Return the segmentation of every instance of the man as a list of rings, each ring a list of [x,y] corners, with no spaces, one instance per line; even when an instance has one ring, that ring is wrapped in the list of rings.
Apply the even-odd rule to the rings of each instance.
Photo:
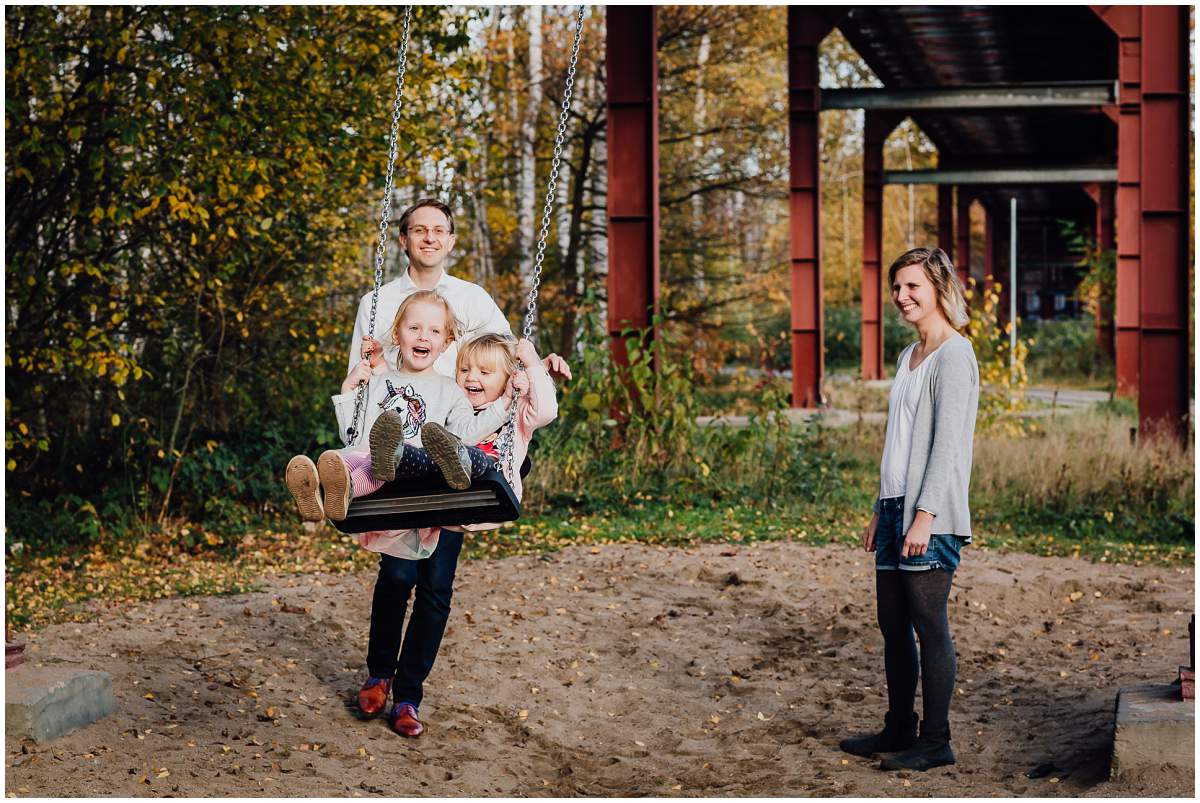
[[[365,294],[360,301],[350,348],[348,372],[363,358],[364,337],[375,338],[376,332],[387,332],[401,303],[414,291],[435,289],[446,298],[463,328],[463,340],[487,332],[512,336],[512,331],[503,314],[488,293],[478,285],[449,275],[444,268],[455,243],[454,223],[450,207],[435,199],[427,198],[418,201],[401,215],[397,225],[401,247],[408,257],[409,267],[404,274],[380,287],[374,331],[369,331],[372,292]],[[435,370],[454,378],[458,344],[457,339],[435,362]],[[386,338],[382,344],[385,358],[390,366],[396,367],[399,347]]]
[[[391,692],[395,700],[388,716],[393,730],[405,737],[419,737],[425,728],[417,716],[425,680],[432,668],[448,621],[457,561],[463,545],[464,533],[444,528],[433,555],[416,561],[382,554],[372,602],[372,622],[368,655],[369,677],[358,694],[359,710],[371,717],[383,710]],[[402,276],[380,287],[374,332],[370,330],[371,292],[361,298],[351,343],[349,369],[380,347],[388,364],[395,368],[400,349],[388,337],[380,343],[374,333],[388,331],[401,303],[414,291],[435,289],[444,296],[463,328],[463,341],[487,332],[512,336],[512,332],[500,309],[482,287],[447,274],[444,268],[455,242],[452,210],[437,199],[421,199],[403,213],[398,222],[400,245],[408,256],[409,268]],[[459,343],[457,338],[434,364],[434,369],[453,379]],[[400,628],[384,625],[407,607],[411,595],[413,599],[411,614],[397,655]],[[554,353],[546,357],[543,363],[551,374],[570,379],[569,365]]]

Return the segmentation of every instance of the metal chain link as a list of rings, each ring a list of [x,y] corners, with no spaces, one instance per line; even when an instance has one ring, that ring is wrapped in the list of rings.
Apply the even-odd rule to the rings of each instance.
[[[391,214],[395,164],[398,153],[398,130],[401,113],[402,94],[407,66],[407,58],[413,5],[405,6],[401,44],[399,49],[395,96],[393,106],[390,132],[389,153],[384,192],[380,210],[379,238],[376,249],[374,272],[374,282],[370,310],[368,333],[374,338],[379,294],[382,282],[386,250],[387,233]],[[353,417],[347,434],[352,442],[358,434],[357,426],[361,412],[365,426],[366,414],[365,410],[367,383],[361,381],[357,387]]]
[[[561,106],[539,237],[536,252],[523,329],[523,337],[527,340],[531,339],[536,316],[538,294],[557,182],[575,77],[583,27],[586,5],[580,5],[577,14],[575,31]],[[513,478],[512,453],[515,429],[515,417],[517,393],[514,388],[507,421],[502,432],[499,450],[503,460],[507,477]],[[517,369],[521,370],[524,366],[518,362]]]

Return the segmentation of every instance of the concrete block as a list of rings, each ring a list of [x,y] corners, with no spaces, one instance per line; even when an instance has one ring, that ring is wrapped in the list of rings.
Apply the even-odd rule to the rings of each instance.
[[[1128,686],[1119,690],[1117,699],[1111,770],[1113,779],[1126,772],[1171,765],[1180,769],[1195,771],[1194,734],[1195,702],[1181,700],[1179,687],[1173,684]]]
[[[99,720],[117,710],[112,688],[112,676],[106,672],[76,669],[58,666],[37,666],[27,663],[5,672],[5,739],[32,739],[39,742],[48,741]]]

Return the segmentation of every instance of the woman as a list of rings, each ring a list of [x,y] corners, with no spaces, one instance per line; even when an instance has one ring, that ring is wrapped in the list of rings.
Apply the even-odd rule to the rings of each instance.
[[[978,367],[971,344],[960,332],[968,320],[962,286],[948,256],[940,249],[917,248],[900,256],[887,271],[893,300],[905,320],[917,330],[920,339],[901,352],[890,396],[879,492],[871,522],[864,531],[863,549],[876,552],[877,613],[885,644],[885,666],[889,707],[882,732],[842,740],[841,749],[867,758],[879,752],[901,752],[881,762],[881,770],[924,770],[956,762],[950,743],[948,713],[955,680],[955,654],[947,617],[948,596],[962,546],[971,540],[968,492],[979,387]],[[914,704],[918,676],[922,681],[924,712],[919,739]],[[913,630],[920,640],[919,658]]]

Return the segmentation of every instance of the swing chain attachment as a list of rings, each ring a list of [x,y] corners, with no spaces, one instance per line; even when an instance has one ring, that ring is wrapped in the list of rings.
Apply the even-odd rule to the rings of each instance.
[[[383,268],[386,256],[386,244],[393,199],[395,162],[398,155],[398,130],[401,113],[403,89],[406,74],[413,5],[405,6],[402,36],[398,54],[398,63],[395,84],[396,88],[391,120],[389,150],[384,192],[380,209],[379,237],[376,249],[374,271],[374,284],[371,301],[368,331],[374,338],[379,294],[382,283]],[[352,420],[346,434],[353,442],[359,434],[357,429],[360,412],[365,426],[367,382],[360,382],[356,391],[355,406]]]
[[[577,14],[575,31],[560,110],[553,154],[532,276],[523,328],[523,336],[527,341],[531,339],[536,317],[538,293],[554,201],[576,72],[583,27],[587,6],[580,5]],[[512,453],[515,430],[516,407],[518,394],[514,387],[510,405],[508,419],[503,429],[499,451],[503,458],[505,475],[511,480],[513,476]],[[524,370],[523,364],[518,363],[517,370]]]

